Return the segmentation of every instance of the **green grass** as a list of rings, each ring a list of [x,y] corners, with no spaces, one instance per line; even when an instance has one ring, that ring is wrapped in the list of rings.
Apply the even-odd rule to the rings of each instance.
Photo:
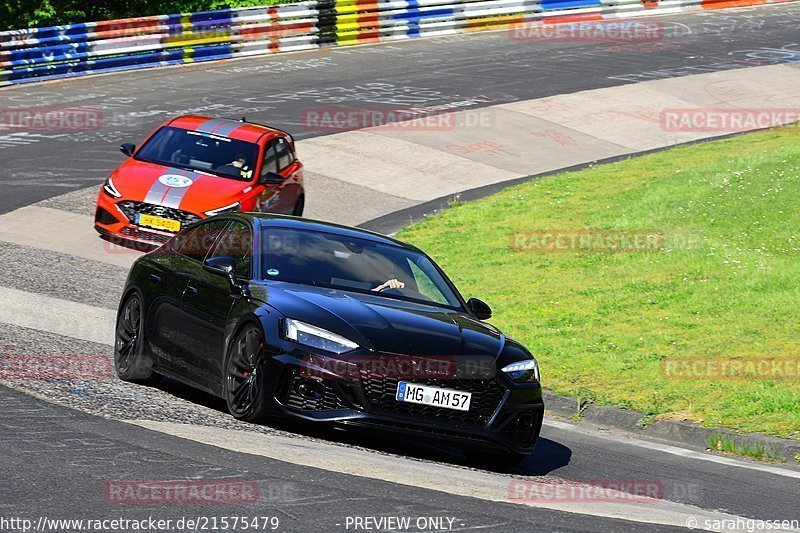
[[[763,445],[757,443],[753,444],[742,443],[738,444],[732,438],[715,433],[711,435],[707,442],[708,449],[712,451],[748,457],[762,461],[777,463],[784,463],[785,459],[776,455]]]
[[[541,362],[544,386],[555,392],[640,411],[648,419],[673,419],[800,439],[800,379],[678,379],[667,377],[662,370],[663,361],[692,361],[715,357],[752,361],[775,357],[800,358],[800,128],[790,127],[689,146],[529,182],[478,201],[458,204],[403,231],[398,236],[425,249],[442,265],[465,295],[482,298],[494,308],[493,323],[528,346]],[[654,253],[522,253],[511,250],[511,235],[517,230],[660,230],[664,235],[664,250]]]

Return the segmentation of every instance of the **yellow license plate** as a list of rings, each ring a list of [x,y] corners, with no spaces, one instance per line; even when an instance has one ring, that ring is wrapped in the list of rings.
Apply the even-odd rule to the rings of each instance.
[[[137,214],[137,224],[143,226],[175,232],[181,231],[181,223],[178,221],[155,216],[142,214]]]

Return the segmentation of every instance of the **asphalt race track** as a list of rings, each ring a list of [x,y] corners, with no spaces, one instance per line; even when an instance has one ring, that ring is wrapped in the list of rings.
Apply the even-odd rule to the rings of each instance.
[[[277,531],[341,531],[347,516],[368,516],[378,514],[401,516],[457,517],[453,530],[532,531],[618,531],[630,527],[627,522],[546,510],[533,514],[526,507],[451,496],[443,493],[361,478],[356,478],[244,454],[236,454],[113,421],[108,421],[31,399],[5,389],[0,389],[5,412],[0,419],[4,427],[24,425],[25,437],[12,440],[2,437],[4,471],[13,472],[0,489],[3,515],[39,517],[45,509],[50,518],[74,516],[73,509],[81,509],[80,517],[91,518],[113,517],[123,513],[109,507],[102,498],[104,485],[110,480],[147,479],[207,479],[258,482],[262,488],[258,504],[226,506],[224,510],[175,505],[155,505],[139,507],[124,515],[134,519],[153,517],[176,520],[182,517],[225,515],[278,517],[282,525]],[[649,531],[672,531],[676,528],[647,526]],[[81,483],[76,487],[75,471],[81,471]],[[42,457],[41,461],[30,462],[32,452]]]
[[[60,132],[25,132],[0,134],[0,149],[5,167],[0,213],[99,182],[123,157],[115,149],[122,142],[135,142],[159,123],[176,114],[194,112],[261,121],[291,130],[299,140],[322,133],[301,127],[303,110],[324,108],[427,107],[475,98],[488,105],[642,81],[760,65],[796,62],[800,56],[798,25],[800,10],[793,5],[710,12],[657,18],[665,24],[663,41],[646,43],[527,42],[510,39],[506,32],[482,33],[235,61],[184,68],[159,69],[82,78],[71,81],[17,87],[0,92],[0,105],[4,108],[68,106],[96,106],[104,111],[103,129],[71,135]]]
[[[385,442],[372,436],[289,427],[252,426],[234,421],[218,401],[166,380],[156,389],[107,380],[6,380],[14,388],[49,400],[45,402],[0,384],[0,463],[6,476],[0,486],[0,517],[55,518],[278,516],[281,531],[346,531],[347,516],[436,516],[456,518],[449,530],[506,531],[668,531],[696,516],[740,517],[767,520],[800,518],[797,503],[799,470],[693,452],[669,443],[644,441],[603,428],[548,420],[536,451],[513,475],[478,471],[465,466],[457,451],[418,443]],[[659,17],[666,29],[663,41],[648,43],[527,42],[511,40],[506,32],[484,33],[135,72],[16,87],[0,91],[0,108],[87,106],[102,110],[102,126],[94,131],[0,131],[0,155],[5,167],[0,179],[0,214],[37,203],[70,214],[88,215],[101,180],[123,159],[116,146],[137,141],[168,117],[186,112],[246,118],[286,128],[301,140],[332,133],[308,125],[308,109],[429,108],[467,101],[472,108],[646,81],[797,61],[800,57],[800,4]],[[28,293],[75,305],[113,315],[127,270],[123,262],[103,262],[0,240],[0,294]],[[468,487],[483,484],[505,486],[515,477],[552,483],[593,480],[656,480],[664,490],[658,503],[612,503],[558,507],[513,505],[501,490],[491,498]],[[258,482],[262,494],[257,504],[225,506],[169,505],[137,506],[108,504],[103,494],[109,480],[154,479],[246,480]],[[327,177],[324,168],[308,169],[309,217],[335,220],[372,202],[392,201],[397,210],[412,204]],[[54,355],[111,353],[104,337],[72,336],[7,324],[1,315],[0,343],[4,352]],[[283,443],[281,449],[246,450],[241,435]],[[308,446],[326,450],[325,462],[312,457]],[[648,524],[648,516],[659,517],[663,525]],[[422,465],[428,479],[413,473]],[[393,478],[408,468],[408,479]]]

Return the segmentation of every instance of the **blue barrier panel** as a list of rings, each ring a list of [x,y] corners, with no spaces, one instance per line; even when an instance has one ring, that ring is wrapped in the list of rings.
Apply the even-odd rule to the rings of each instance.
[[[17,81],[32,78],[38,79],[74,75],[85,73],[116,70],[127,68],[137,68],[145,66],[182,63],[215,59],[222,59],[234,57],[230,45],[218,45],[214,46],[196,47],[188,56],[183,49],[165,50],[133,56],[124,55],[96,60],[80,61],[66,61],[61,63],[11,70],[9,77],[9,81]]]
[[[85,55],[92,49],[90,43],[83,42],[64,45],[40,47],[28,49],[23,49],[11,50],[8,55],[0,54],[0,58],[5,62],[9,62],[13,66],[31,63],[58,61],[72,58],[69,56],[82,57],[89,57]]]
[[[194,24],[195,24],[213,21],[219,24],[230,25],[237,14],[237,10],[226,9],[228,10],[195,13],[191,14],[189,20]]]
[[[454,10],[451,8],[409,8],[403,13],[393,15],[391,19],[398,20],[405,20],[411,22],[419,22],[424,20],[425,18],[450,16],[454,16]]]
[[[573,8],[588,7],[601,6],[602,4],[600,0],[541,0],[541,7],[546,10],[564,9]]]

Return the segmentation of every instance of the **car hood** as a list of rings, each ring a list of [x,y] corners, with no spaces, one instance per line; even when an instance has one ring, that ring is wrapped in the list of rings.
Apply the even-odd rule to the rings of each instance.
[[[122,200],[130,200],[150,203],[180,209],[198,214],[229,205],[241,200],[252,188],[250,183],[157,164],[140,161],[131,158],[111,175],[115,188],[122,194]]]
[[[499,330],[462,312],[439,307],[366,294],[278,282],[254,283],[253,295],[263,300],[287,317],[303,321],[326,329],[349,338],[365,348],[384,353],[440,356],[477,355],[490,355],[496,358],[504,347],[505,338]]]

